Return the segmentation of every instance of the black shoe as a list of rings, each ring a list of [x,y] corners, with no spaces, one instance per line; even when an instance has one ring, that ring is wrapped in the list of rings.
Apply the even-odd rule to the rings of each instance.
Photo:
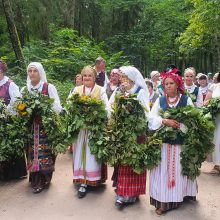
[[[78,198],[82,198],[85,197],[85,196],[87,192],[87,186],[83,184],[84,185],[81,185],[78,191]]]
[[[118,210],[122,210],[124,206],[124,203],[122,201],[118,200],[115,202],[115,206],[116,206]]]
[[[32,189],[34,190],[32,192],[35,194],[37,194],[43,191],[44,188],[42,187],[37,187]]]

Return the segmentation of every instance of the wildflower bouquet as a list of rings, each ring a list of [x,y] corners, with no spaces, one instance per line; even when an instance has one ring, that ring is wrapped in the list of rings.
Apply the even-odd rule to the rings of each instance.
[[[67,144],[65,142],[65,127],[62,122],[61,116],[57,115],[52,109],[52,107],[54,100],[51,98],[36,91],[29,93],[26,88],[23,93],[22,98],[18,98],[15,103],[14,107],[18,114],[17,118],[14,121],[14,126],[19,126],[23,128],[25,133],[23,135],[23,140],[28,140],[29,142],[32,137],[31,130],[33,123],[34,119],[39,118],[42,122],[45,131],[48,137],[49,145],[52,149],[55,154],[61,153],[65,152],[67,148]]]

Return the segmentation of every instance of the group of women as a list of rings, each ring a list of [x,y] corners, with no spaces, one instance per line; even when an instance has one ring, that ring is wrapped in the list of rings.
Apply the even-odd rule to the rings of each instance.
[[[136,94],[137,99],[147,110],[145,113],[148,119],[148,125],[150,130],[155,130],[163,126],[173,127],[177,129],[184,125],[175,120],[169,119],[163,119],[159,114],[160,109],[166,110],[168,108],[182,107],[188,105],[194,105],[190,97],[185,95],[184,84],[181,77],[172,68],[163,75],[162,83],[164,95],[160,95],[155,101],[150,111],[150,98],[149,87],[153,88],[153,83],[146,83],[141,73],[135,67],[129,66],[123,66],[117,69],[113,69],[110,75],[110,81],[106,89],[96,84],[96,72],[94,68],[90,66],[85,66],[81,73],[76,76],[76,86],[71,92],[71,94],[88,95],[92,97],[103,101],[109,118],[111,116],[112,106],[115,101],[115,96],[118,91],[129,94]],[[161,161],[160,165],[150,171],[150,204],[156,207],[156,214],[160,215],[172,209],[179,207],[186,197],[195,201],[197,193],[197,181],[193,181],[182,175],[181,169],[180,158],[182,140],[178,138],[175,140],[169,140],[161,145]],[[34,193],[38,193],[49,186],[54,169],[56,158],[47,142],[47,137],[40,117],[34,119],[31,131],[33,135],[33,140],[28,147],[28,155],[27,168],[30,174],[29,178]],[[91,187],[96,186],[106,181],[107,177],[107,168],[106,164],[99,164],[90,150],[89,141],[90,132],[85,129],[79,131],[77,140],[74,144],[73,155],[73,183],[79,184],[78,197],[83,198]],[[114,168],[114,172],[112,178],[116,194],[116,205],[119,209],[123,208],[127,204],[131,204],[136,202],[139,196],[146,193],[146,180],[147,170],[140,174],[135,173],[130,166],[124,166],[120,165]],[[56,88],[51,84],[47,82],[46,74],[42,65],[36,61],[28,65],[27,70],[27,83],[26,87],[29,92],[37,91],[54,99],[53,109],[58,115],[62,109]],[[6,64],[0,60],[0,96],[9,108],[16,98],[22,95],[19,91],[17,86],[6,76],[7,68]],[[211,88],[207,96],[206,104],[211,98],[220,95],[220,88],[217,83],[216,86]],[[198,95],[193,85],[192,80],[185,80],[185,87],[190,93],[194,91]],[[193,69],[188,69],[185,73],[186,79],[191,79]],[[194,101],[199,104],[199,98]],[[216,140],[219,144],[219,139],[216,135]],[[12,110],[12,114],[17,114]],[[3,172],[8,172],[8,170],[3,170]],[[20,176],[25,176],[26,172]]]

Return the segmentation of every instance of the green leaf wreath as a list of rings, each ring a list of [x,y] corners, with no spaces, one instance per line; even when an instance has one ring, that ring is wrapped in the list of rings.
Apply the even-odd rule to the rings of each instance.
[[[207,106],[203,106],[202,109],[201,107],[203,115],[208,118],[209,117],[211,117],[214,121],[215,116],[220,113],[220,97],[218,98],[212,98]]]
[[[161,142],[157,140],[150,140],[151,148],[146,141],[145,132],[146,134],[147,120],[145,114],[145,110],[138,100],[136,99],[136,95],[125,96],[123,95],[116,96],[115,104],[113,107],[113,111],[107,128],[104,145],[102,145],[102,150],[100,150],[100,160],[107,162],[112,166],[117,165],[125,165],[131,166],[136,173],[142,173],[146,168],[150,168],[159,164],[160,160],[160,151],[157,147],[159,142],[161,145]]]
[[[14,105],[14,109],[17,111],[18,115],[14,120],[13,126],[18,126],[22,128],[24,133],[23,134],[23,142],[30,142],[30,138],[32,138],[31,132],[31,128],[33,123],[34,118],[41,117],[42,119],[43,126],[48,137],[48,145],[51,146],[53,152],[56,154],[65,152],[67,148],[67,143],[64,141],[66,140],[65,135],[65,125],[62,121],[61,116],[57,115],[52,109],[52,104],[53,106],[54,99],[48,97],[48,96],[44,95],[37,91],[31,92],[30,94],[26,88],[23,92],[22,97],[17,99]],[[19,137],[18,134],[17,132],[17,136],[16,141]]]
[[[200,110],[192,106],[185,106],[187,107],[175,108],[168,108],[166,112],[161,111],[162,118],[174,119],[181,123],[182,123],[188,128],[183,130],[179,129],[175,129],[170,127],[164,126],[156,131],[152,138],[155,140],[159,139],[165,144],[167,139],[175,140],[178,134],[183,138],[183,145],[181,145],[182,150],[181,151],[181,156],[182,174],[188,177],[193,180],[198,176],[199,176],[200,172],[199,168],[201,167],[202,162],[204,162],[208,154],[212,152],[214,148],[214,144],[212,143],[213,137],[213,132],[215,127],[212,121],[208,119],[202,115]]]
[[[8,112],[7,107],[4,103],[4,102],[0,100],[0,161],[8,161],[12,158],[16,157],[20,157],[24,152],[24,143],[20,137],[22,137],[22,134],[23,128],[15,126],[14,127],[14,122],[15,116],[13,116]],[[18,137],[20,138],[15,138]]]
[[[67,113],[66,116],[68,135],[68,140],[72,142],[76,139],[81,129],[89,130],[89,144],[91,153],[95,155],[97,159],[100,158],[100,146],[102,146],[104,141],[104,136],[105,130],[107,123],[107,113],[105,109],[105,105],[103,101],[86,95],[73,94],[67,101],[66,109]]]

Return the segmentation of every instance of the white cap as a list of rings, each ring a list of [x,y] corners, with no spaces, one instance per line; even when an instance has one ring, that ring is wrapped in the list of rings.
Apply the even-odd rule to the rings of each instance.
[[[160,76],[160,75],[159,71],[153,71],[150,73],[151,79],[155,76]]]

